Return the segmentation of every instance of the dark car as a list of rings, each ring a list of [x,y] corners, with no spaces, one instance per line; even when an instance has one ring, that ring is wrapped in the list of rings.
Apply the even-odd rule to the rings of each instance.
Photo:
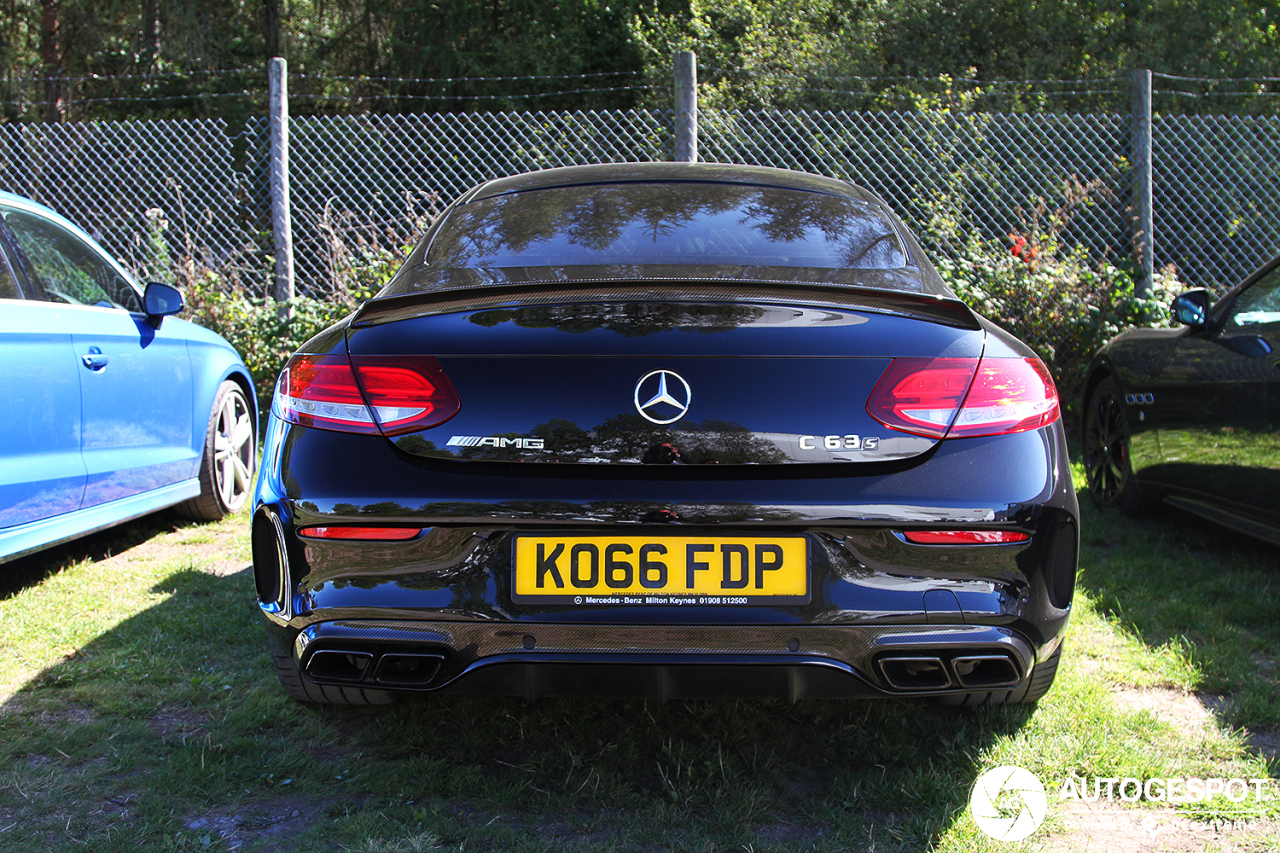
[[[981,318],[948,292],[913,237],[877,196],[838,180],[773,169],[702,164],[644,164],[565,168],[495,180],[469,191],[443,213],[382,293],[294,354],[277,385],[255,500],[252,541],[257,592],[277,673],[290,696],[313,702],[378,703],[401,691],[469,694],[822,697],[934,695],[961,705],[1033,702],[1050,689],[1068,620],[1077,561],[1078,520],[1056,390],[1044,366],[1027,347]]]
[[[1085,389],[1084,456],[1090,493],[1096,503],[1136,514],[1163,501],[1243,533],[1280,545],[1280,351],[1280,258],[1276,258],[1214,302],[1204,288],[1178,295],[1171,307],[1182,329],[1131,329],[1109,342],[1092,362]]]
[[[154,282],[142,287],[84,231],[46,207],[7,193],[0,193],[0,342],[7,364],[0,381],[4,407],[0,422],[0,563],[172,505],[193,519],[213,520],[243,507],[250,495],[257,452],[255,398],[250,373],[233,347],[215,333],[173,316],[183,309],[182,295],[171,286]]]

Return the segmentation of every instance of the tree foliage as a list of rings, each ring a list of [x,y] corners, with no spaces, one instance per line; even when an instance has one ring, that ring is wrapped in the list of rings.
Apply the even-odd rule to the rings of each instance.
[[[1272,0],[956,0],[940,4],[933,0],[0,0],[0,93],[7,118],[222,114],[260,108],[234,100],[237,93],[262,91],[268,56],[281,52],[298,75],[296,109],[308,112],[485,110],[515,108],[667,106],[672,51],[688,47],[699,53],[704,101],[708,106],[824,106],[854,78],[976,77],[985,80],[1119,80],[1114,86],[1123,97],[1123,79],[1135,68],[1195,77],[1280,77],[1280,15]],[[910,109],[910,82],[888,82],[869,95]]]

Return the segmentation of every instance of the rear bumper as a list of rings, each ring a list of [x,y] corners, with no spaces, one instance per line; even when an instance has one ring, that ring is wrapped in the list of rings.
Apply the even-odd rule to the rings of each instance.
[[[292,649],[296,666],[316,683],[405,691],[523,696],[620,695],[656,698],[770,697],[790,700],[901,695],[931,695],[1013,688],[1028,675],[1035,656],[1030,643],[1007,629],[973,626],[898,626],[887,628],[840,626],[671,626],[594,624],[521,626],[435,621],[339,620],[312,625],[295,636]]]
[[[1078,513],[1060,427],[1006,437],[945,442],[928,459],[893,470],[735,472],[628,471],[621,480],[540,466],[536,476],[452,463],[433,465],[405,459],[381,439],[288,427],[272,419],[253,524],[254,563],[259,605],[274,646],[291,652],[298,670],[317,683],[402,691],[517,695],[764,696],[796,698],[940,695],[1009,689],[1025,682],[1034,666],[1057,649],[1069,617],[1076,568]],[[810,598],[804,604],[764,606],[643,606],[516,603],[512,594],[512,537],[532,531],[547,535],[804,535],[808,541]],[[321,541],[297,536],[297,528],[313,525],[370,523],[422,527],[419,537],[405,542]],[[1020,544],[941,546],[912,544],[901,535],[906,528],[1021,530],[1030,537]],[[663,510],[687,523],[666,525],[653,520]]]

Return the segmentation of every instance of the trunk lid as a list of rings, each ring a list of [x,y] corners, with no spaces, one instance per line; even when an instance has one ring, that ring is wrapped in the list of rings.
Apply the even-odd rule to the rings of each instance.
[[[955,306],[926,320],[907,302],[899,313],[881,298],[862,305],[831,306],[798,300],[713,301],[709,300],[568,301],[500,306],[469,311],[403,312],[392,317],[363,311],[347,334],[351,355],[427,355],[436,358],[462,403],[458,414],[440,426],[390,439],[405,453],[428,458],[481,462],[593,465],[759,465],[890,462],[924,454],[937,440],[888,428],[867,413],[866,402],[892,359],[900,357],[979,358],[985,334]]]

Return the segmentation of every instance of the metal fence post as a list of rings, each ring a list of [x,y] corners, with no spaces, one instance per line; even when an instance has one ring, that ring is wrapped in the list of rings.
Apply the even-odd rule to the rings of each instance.
[[[1153,174],[1152,123],[1152,71],[1145,69],[1134,71],[1132,77],[1133,151],[1134,199],[1135,216],[1133,242],[1135,267],[1139,274],[1135,289],[1138,297],[1151,297],[1154,269]]]
[[[289,122],[286,60],[279,57],[270,59],[269,72],[270,143],[270,181],[275,262],[275,278],[274,297],[278,303],[278,315],[283,321],[292,317],[292,301],[294,294],[294,275],[290,209],[289,172]]]
[[[681,50],[676,52],[674,59],[674,76],[676,123],[675,160],[679,162],[698,162],[698,130],[696,54],[689,50]]]

